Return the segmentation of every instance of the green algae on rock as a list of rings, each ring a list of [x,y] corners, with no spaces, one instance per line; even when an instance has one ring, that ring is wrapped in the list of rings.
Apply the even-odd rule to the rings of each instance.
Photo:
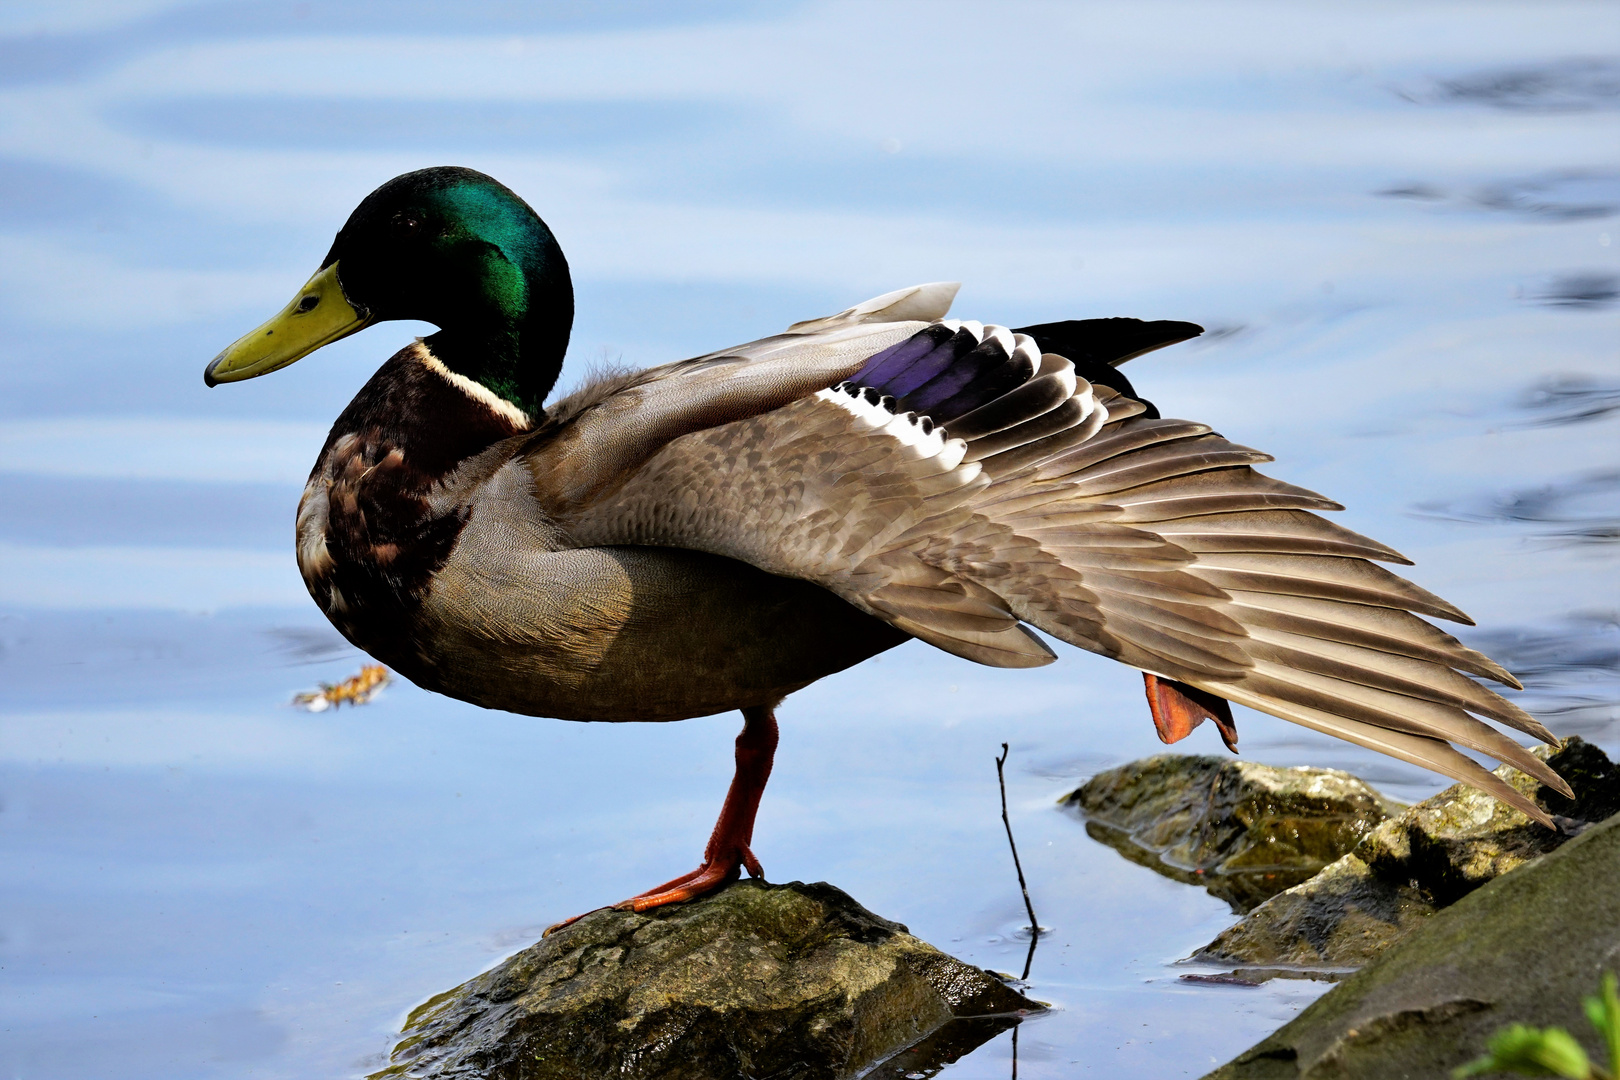
[[[1220,757],[1161,754],[1102,772],[1061,800],[1086,814],[1088,834],[1138,863],[1177,880],[1201,885],[1242,913],[1311,876],[1355,847],[1374,827],[1401,808],[1356,777],[1342,771],[1314,768],[1282,768]]]
[[[721,1080],[757,1076],[818,1080],[851,1076],[911,1046],[936,1069],[1042,1008],[993,977],[911,936],[904,926],[878,917],[832,886],[744,881],[706,898],[641,914],[603,909],[530,946],[483,974],[421,1005],[409,1017],[382,1077],[556,1080],[609,1076],[632,1080]]]
[[[1594,1052],[1598,1049],[1581,1016],[1581,1000],[1605,972],[1620,969],[1620,815],[1589,828],[1563,847],[1512,873],[1498,877],[1420,923],[1409,936],[1315,1002],[1277,1032],[1207,1076],[1206,1080],[1385,1080],[1392,1077],[1442,1077],[1477,1055],[1491,1033],[1508,1022],[1568,1028]]]
[[[1560,821],[1560,829],[1550,830],[1474,788],[1458,784],[1380,824],[1353,851],[1312,878],[1266,901],[1193,956],[1197,961],[1258,967],[1293,966],[1341,969],[1362,966],[1443,908],[1497,877],[1561,846],[1589,824],[1620,811],[1620,771],[1600,749],[1574,736],[1556,750],[1543,746],[1534,751],[1569,781],[1576,794],[1572,801],[1505,765],[1496,772],[1537,801]]]

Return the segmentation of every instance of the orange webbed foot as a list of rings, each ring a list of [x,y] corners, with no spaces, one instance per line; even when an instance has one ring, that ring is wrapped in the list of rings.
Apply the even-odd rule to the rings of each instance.
[[[744,865],[751,863],[749,870],[751,877],[759,878],[763,876],[757,860],[747,851],[745,857],[708,861],[693,872],[616,905],[616,909],[633,911],[638,913],[669,904],[683,902],[715,892],[739,878]]]
[[[1144,672],[1146,692],[1156,730],[1162,742],[1172,744],[1185,738],[1206,719],[1214,722],[1227,748],[1236,754],[1238,737],[1228,701],[1216,695],[1189,685]]]
[[[710,894],[737,880],[745,867],[752,878],[763,879],[762,865],[747,847],[743,846],[740,851],[734,851],[729,858],[708,858],[696,869],[635,896],[610,906],[614,910],[642,912],[670,904],[682,902]],[[543,937],[572,925],[591,911],[556,923],[544,930]]]

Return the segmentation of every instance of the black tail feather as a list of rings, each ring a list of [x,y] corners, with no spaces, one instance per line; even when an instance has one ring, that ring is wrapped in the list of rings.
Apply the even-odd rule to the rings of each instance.
[[[1204,328],[1192,323],[1167,320],[1149,321],[1119,317],[1054,322],[1017,328],[1013,331],[1032,337],[1042,351],[1060,354],[1073,362],[1077,374],[1093,384],[1107,386],[1145,404],[1148,418],[1159,418],[1158,410],[1137,392],[1118,367],[1127,361],[1148,352],[1201,335]]]

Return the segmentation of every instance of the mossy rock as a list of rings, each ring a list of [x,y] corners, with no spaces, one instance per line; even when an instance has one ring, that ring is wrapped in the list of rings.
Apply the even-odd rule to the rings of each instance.
[[[1288,974],[1287,969],[1346,971],[1366,964],[1435,912],[1435,906],[1410,883],[1389,881],[1373,873],[1356,854],[1348,854],[1305,881],[1271,898],[1194,955],[1196,961],[1262,969],[1271,977]]]
[[[1314,768],[1283,768],[1217,757],[1162,754],[1102,772],[1062,800],[1086,814],[1088,834],[1132,860],[1178,880],[1202,885],[1240,913],[1305,880],[1353,849],[1374,827],[1401,808],[1356,777],[1342,771]]]
[[[640,914],[611,910],[597,911],[412,1011],[382,1077],[584,1080],[608,1076],[631,1080],[712,1080],[764,1076],[808,1080],[850,1076],[923,1041],[909,1056],[940,1067],[1042,1008],[987,973],[956,960],[910,935],[904,926],[878,917],[829,884],[769,885],[748,880],[707,898]]]

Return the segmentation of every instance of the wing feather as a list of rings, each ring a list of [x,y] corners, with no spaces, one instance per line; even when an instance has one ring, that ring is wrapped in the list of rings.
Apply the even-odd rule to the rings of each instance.
[[[1364,559],[1288,553],[1215,552],[1199,556],[1197,575],[1221,588],[1314,597],[1409,610],[1473,626],[1467,615],[1437,596]]]
[[[1282,630],[1395,654],[1415,656],[1502,683],[1516,689],[1524,688],[1510,673],[1483,654],[1466,647],[1454,637],[1405,610],[1368,605],[1347,604],[1314,598],[1231,590],[1230,598],[1243,609],[1241,617],[1247,626]]]
[[[1520,708],[1452,669],[1426,658],[1379,651],[1299,634],[1251,626],[1247,629],[1254,640],[1248,651],[1256,659],[1267,659],[1326,676],[1419,699],[1462,708],[1493,718],[1539,738],[1547,734],[1544,728]]]
[[[1410,734],[1433,736],[1486,753],[1556,788],[1564,783],[1552,770],[1511,739],[1459,708],[1384,690],[1358,682],[1316,674],[1283,662],[1260,659],[1242,681],[1258,694]]]
[[[1549,827],[1554,827],[1550,816],[1539,806],[1501,778],[1459,752],[1444,739],[1430,735],[1417,735],[1268,697],[1242,685],[1235,685],[1216,691],[1232,701],[1433,771],[1470,785],[1487,793]]]
[[[1301,511],[1273,510],[1257,512],[1237,512],[1203,515],[1178,521],[1161,522],[1156,527],[1157,534],[1192,552],[1205,553],[1228,552],[1258,552],[1338,555],[1411,565],[1411,561],[1389,547],[1309,513]]]

